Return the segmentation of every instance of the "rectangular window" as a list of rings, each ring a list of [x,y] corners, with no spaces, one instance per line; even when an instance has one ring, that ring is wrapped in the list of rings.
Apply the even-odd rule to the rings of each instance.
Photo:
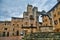
[[[19,26],[19,24],[16,25]]]
[[[18,32],[17,30],[16,35],[19,36],[19,31]]]
[[[23,23],[21,26],[23,27]]]
[[[7,30],[7,28],[4,28],[4,30]]]
[[[46,25],[47,27],[47,24]]]
[[[32,29],[33,25],[32,23],[30,27],[31,27]]]
[[[11,34],[14,36],[14,33]]]
[[[14,32],[14,27],[13,30]]]
[[[27,25],[27,21],[25,24]]]
[[[60,17],[59,19],[59,24],[60,22]]]
[[[58,15],[60,15],[60,12],[58,12]]]
[[[7,32],[7,36],[9,36],[9,32]]]
[[[56,14],[54,14],[54,17],[56,17]]]
[[[28,16],[28,13],[25,14]]]
[[[47,21],[47,19],[44,20]]]
[[[13,26],[15,25],[14,23]]]
[[[33,15],[30,15],[30,20],[34,20],[34,19]]]
[[[57,19],[56,21],[55,19],[54,24],[57,25],[58,23]]]
[[[6,26],[6,23],[5,24]]]
[[[44,20],[43,21],[44,23]]]

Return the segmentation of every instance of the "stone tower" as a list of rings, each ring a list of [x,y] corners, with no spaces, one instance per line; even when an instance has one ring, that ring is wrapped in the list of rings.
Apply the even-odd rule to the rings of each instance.
[[[32,10],[33,6],[28,4],[27,9],[28,14],[32,14]]]
[[[24,17],[23,26],[28,28],[23,30],[28,30],[30,33],[32,29],[31,29],[32,27],[35,33],[37,30],[37,14],[38,8],[37,7],[33,7],[33,6],[28,4],[27,6],[27,10],[28,11],[24,12],[23,17]]]
[[[33,6],[28,4],[27,9],[28,17],[29,21],[28,19],[29,23],[29,26],[34,25],[32,26],[36,26],[37,18],[37,14],[38,8],[37,7],[33,7]]]
[[[36,7],[33,8],[33,12],[34,20],[35,26],[38,26],[36,24],[38,20],[37,11],[38,13],[38,8]]]

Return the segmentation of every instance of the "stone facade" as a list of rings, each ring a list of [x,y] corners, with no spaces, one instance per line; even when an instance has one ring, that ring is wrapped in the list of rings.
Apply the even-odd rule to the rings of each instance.
[[[46,11],[46,15],[44,11],[40,12],[39,12],[37,7],[33,7],[32,5],[27,5],[27,11],[23,13],[23,18],[13,17],[12,17],[11,21],[0,21],[0,36],[19,36],[25,34],[23,35],[33,32],[33,33],[36,32],[60,32],[60,2],[58,2],[52,9],[47,12]],[[41,16],[42,18],[42,22],[39,22],[39,15],[43,15]]]
[[[51,18],[52,18],[52,22],[53,30],[56,32],[60,32],[60,1],[58,1],[58,2],[50,11],[46,12],[49,13]]]
[[[39,27],[39,23],[38,18],[39,20],[38,12],[38,8],[36,7],[31,6],[33,5],[28,5],[27,7],[27,11],[23,13],[23,18],[16,17],[12,17],[11,21],[0,21],[0,27],[1,25],[0,30],[0,34],[1,32],[0,36],[20,36],[22,33],[25,34],[31,33],[31,31],[35,32],[39,31],[36,29]]]

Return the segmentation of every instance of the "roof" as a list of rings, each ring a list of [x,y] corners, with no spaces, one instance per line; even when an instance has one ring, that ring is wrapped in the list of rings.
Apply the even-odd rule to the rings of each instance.
[[[50,20],[52,18],[47,14],[42,14],[42,16],[40,17],[48,16]]]
[[[33,7],[33,11],[36,10],[38,11],[38,7]]]
[[[43,10],[40,12],[41,11],[37,11],[38,15],[42,15],[46,13],[47,12]]]
[[[5,23],[11,23],[11,21],[5,21]]]
[[[42,16],[49,16],[46,14],[42,14]]]
[[[24,17],[24,15],[28,15],[28,12],[24,12],[23,15]]]
[[[42,18],[44,16],[48,16],[48,17],[50,16],[46,14],[42,14]]]
[[[38,11],[38,13],[37,11],[38,15],[41,15],[43,13]]]
[[[53,10],[54,10],[55,7],[58,7],[56,6],[60,4],[60,0],[53,8],[46,13],[48,13],[52,11]]]
[[[4,23],[4,21],[0,21],[0,23]]]
[[[0,21],[0,23],[11,23],[11,21]]]
[[[12,19],[24,19],[22,18],[16,17],[12,17]]]

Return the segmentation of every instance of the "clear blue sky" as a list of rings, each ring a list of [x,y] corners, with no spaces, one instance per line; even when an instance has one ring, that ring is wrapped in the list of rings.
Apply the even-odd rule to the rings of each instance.
[[[41,11],[43,10],[48,11],[57,3],[57,0],[0,0],[0,21],[9,20],[11,20],[11,17],[22,17],[23,16],[23,12],[26,11],[26,8],[28,4],[30,4],[34,6],[38,7],[38,10]]]

